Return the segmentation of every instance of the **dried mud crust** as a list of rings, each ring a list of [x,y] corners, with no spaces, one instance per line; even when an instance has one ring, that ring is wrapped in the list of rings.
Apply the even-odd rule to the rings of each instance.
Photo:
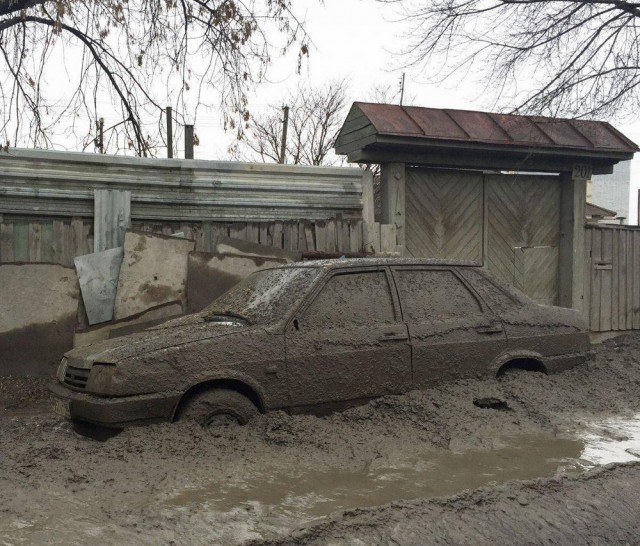
[[[197,394],[190,400],[180,414],[180,419],[195,422],[204,426],[219,426],[227,420],[227,426],[234,422],[237,424],[245,424],[252,418],[258,415],[259,411],[251,401],[241,394],[233,391],[222,389],[212,389]]]
[[[560,478],[507,484],[492,488],[485,488],[447,498],[395,503],[389,506],[344,512],[308,529],[294,532],[282,539],[250,542],[251,546],[354,545],[376,544],[387,545],[422,546],[426,544],[450,545],[471,544],[564,544],[569,545],[636,544],[640,537],[640,462],[598,469],[578,478]]]
[[[52,398],[47,386],[51,380],[40,378],[32,378],[10,377],[0,377],[0,409],[10,410],[17,409],[22,409],[30,406],[47,404],[51,402]]]
[[[547,376],[538,373],[520,374],[498,380],[468,380],[372,401],[367,405],[323,418],[289,415],[279,412],[256,417],[247,425],[213,432],[187,422],[132,428],[102,443],[76,435],[69,423],[46,411],[36,415],[16,415],[0,421],[0,542],[50,543],[50,536],[56,536],[59,543],[82,544],[99,537],[102,543],[239,544],[258,537],[249,523],[267,519],[270,514],[252,506],[225,513],[216,512],[206,500],[192,500],[176,509],[174,502],[185,491],[208,491],[215,479],[230,482],[279,473],[295,477],[305,471],[357,471],[402,457],[408,458],[432,448],[456,450],[498,448],[504,436],[556,432],[575,427],[582,421],[614,415],[633,415],[640,411],[640,332],[607,341],[598,347],[596,360],[563,373]],[[454,506],[466,507],[458,524],[460,544],[475,532],[474,509],[480,514],[494,494],[489,489],[475,497],[465,495],[434,504],[455,514]],[[550,529],[561,524],[541,509],[540,527],[532,530],[516,497],[501,515],[499,502],[491,518],[500,519],[497,529],[522,528],[536,537],[548,516]],[[611,528],[634,532],[638,509],[627,523],[624,503],[629,489],[622,487],[619,502],[610,501],[606,494],[600,506]],[[596,501],[607,475],[633,484],[638,492],[639,468],[626,466],[619,478],[616,470],[591,482]],[[424,517],[400,537],[411,545],[411,532],[420,533],[418,543],[436,542],[440,528],[425,527]],[[398,503],[380,510],[385,518],[396,508],[407,513],[407,520],[419,517],[413,503]],[[285,536],[300,524],[293,521],[268,527],[266,537]],[[506,401],[508,411],[478,408],[472,401],[493,398]],[[543,487],[570,503],[563,490],[571,481],[559,481]],[[576,504],[575,519],[560,520],[578,526],[583,512]],[[381,520],[375,519],[375,532],[383,533]],[[363,544],[376,543],[378,535],[372,534]],[[630,497],[628,507],[632,507],[637,497]],[[519,492],[518,484],[505,486]],[[583,519],[594,519],[588,510]],[[475,509],[473,499],[481,499]],[[436,533],[431,541],[426,533]]]

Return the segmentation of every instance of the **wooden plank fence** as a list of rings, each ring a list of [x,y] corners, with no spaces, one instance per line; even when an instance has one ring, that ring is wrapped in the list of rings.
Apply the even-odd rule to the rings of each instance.
[[[186,238],[195,239],[197,251],[212,251],[216,237],[225,236],[278,248],[302,252],[392,254],[397,252],[395,226],[343,219],[339,216],[330,220],[310,222],[305,220],[293,221],[251,222],[202,222],[190,223],[147,221],[132,221],[132,229],[168,235],[183,233]],[[0,263],[17,262],[49,262],[72,266],[74,257],[90,253],[94,250],[93,218],[24,218],[5,215],[0,222]]]
[[[231,237],[268,246],[301,252],[391,254],[398,252],[395,226],[376,223],[348,220],[338,217],[324,221],[220,222],[179,222],[133,221],[133,229],[168,235],[179,233],[196,241],[196,251],[211,251],[217,236]],[[586,226],[585,241],[586,247],[584,304],[591,330],[599,332],[640,329],[640,227],[626,226],[608,226],[600,224]],[[0,263],[19,262],[47,262],[73,266],[73,257],[91,253],[94,249],[93,218],[63,218],[25,217],[0,215]]]
[[[640,227],[626,226],[609,226],[600,224],[586,226],[585,241],[586,249],[584,307],[587,312],[591,331],[600,332],[640,329]]]
[[[57,263],[68,266],[73,266],[73,257],[93,252],[93,220],[80,218],[66,219],[20,219],[12,220],[5,217],[0,224],[0,263],[17,262],[40,262]]]

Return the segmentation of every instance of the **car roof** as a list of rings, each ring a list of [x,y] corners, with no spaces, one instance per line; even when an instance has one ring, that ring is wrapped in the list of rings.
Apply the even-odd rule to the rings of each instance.
[[[313,260],[288,264],[283,267],[311,267],[327,269],[356,267],[373,266],[413,265],[420,266],[445,266],[468,267],[481,267],[480,263],[468,261],[455,261],[443,259],[408,258],[392,257],[365,257],[363,258],[345,258],[318,260]]]

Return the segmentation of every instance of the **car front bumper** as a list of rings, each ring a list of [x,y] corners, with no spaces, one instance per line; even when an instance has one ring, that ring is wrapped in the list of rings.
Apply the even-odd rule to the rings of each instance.
[[[92,394],[71,390],[56,381],[49,387],[55,398],[54,407],[57,413],[64,417],[106,427],[121,428],[132,425],[171,420],[176,406],[181,396],[181,392],[170,392],[118,397],[103,397]]]

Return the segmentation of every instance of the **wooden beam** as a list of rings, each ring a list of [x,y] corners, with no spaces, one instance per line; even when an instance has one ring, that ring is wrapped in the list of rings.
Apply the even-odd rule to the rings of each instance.
[[[489,150],[485,153],[477,154],[466,153],[461,149],[458,154],[451,151],[439,150],[421,151],[407,147],[396,150],[361,149],[348,153],[348,162],[369,164],[374,163],[388,163],[401,162],[416,166],[444,168],[460,168],[482,170],[499,170],[541,172],[571,172],[576,161],[585,161],[585,157],[551,157],[543,155],[528,155],[526,149],[520,154],[514,155],[500,154],[495,150]],[[593,174],[611,174],[613,170],[613,165],[624,158],[610,160],[603,160],[595,159],[592,164]]]
[[[362,203],[363,201],[362,218],[363,222],[372,223],[375,221],[374,212],[374,198],[373,177],[373,173],[370,171],[365,171],[362,180]]]
[[[587,178],[577,177],[583,173],[577,173],[572,170],[572,174],[562,174],[561,192],[560,229],[561,235],[559,247],[559,302],[561,306],[577,309],[586,316],[587,310],[584,305],[584,285],[585,235],[585,211]]]
[[[397,244],[403,248],[405,245],[405,218],[406,214],[405,201],[405,167],[404,163],[387,163],[381,165],[381,218],[380,220],[382,224],[396,224]]]
[[[381,252],[380,241],[380,224],[376,222],[372,223],[363,223],[363,242],[364,252],[368,254],[377,254]]]

